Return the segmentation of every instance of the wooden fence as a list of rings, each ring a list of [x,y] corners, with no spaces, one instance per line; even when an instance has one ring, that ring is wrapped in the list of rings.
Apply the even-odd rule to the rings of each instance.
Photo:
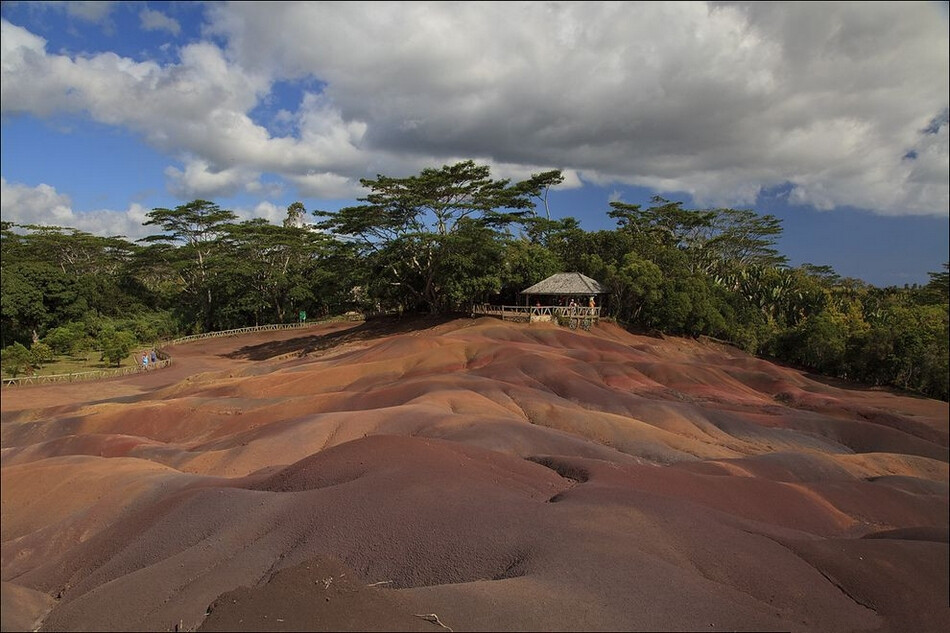
[[[297,329],[312,325],[317,322],[305,323],[279,324],[271,324],[259,326],[253,326],[222,331],[209,332],[181,337],[166,343],[166,345],[174,345],[209,338],[236,336],[242,334],[256,332],[275,330]]]
[[[128,367],[102,370],[93,370],[81,372],[62,374],[38,375],[15,377],[6,377],[2,379],[2,386],[14,386],[63,382],[77,382],[95,380],[133,374],[146,371],[150,371],[153,369],[146,370],[136,364]],[[161,360],[157,360],[154,365],[150,364],[150,368],[160,369],[169,366],[172,362],[172,358],[166,358]]]
[[[36,384],[89,381],[134,374],[141,372],[164,368],[171,364],[172,359],[162,352],[158,352],[159,360],[147,370],[137,363],[129,367],[103,370],[95,370],[65,374],[37,375],[17,377],[4,377],[1,382],[3,387]],[[233,336],[254,332],[303,328],[314,323],[305,323],[273,324],[240,328],[229,330],[196,334],[178,338],[163,344],[163,346],[174,345],[209,338]]]

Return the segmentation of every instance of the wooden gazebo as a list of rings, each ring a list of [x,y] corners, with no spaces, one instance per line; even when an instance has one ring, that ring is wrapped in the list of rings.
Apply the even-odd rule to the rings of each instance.
[[[578,272],[556,273],[524,290],[520,294],[525,297],[525,306],[533,299],[537,302],[548,305],[563,305],[573,299],[579,305],[587,306],[589,299],[607,294],[602,285],[597,281]]]
[[[598,281],[577,272],[555,274],[542,281],[527,288],[520,293],[524,298],[524,304],[513,306],[501,306],[485,304],[474,306],[473,315],[495,316],[507,320],[534,322],[555,321],[567,325],[573,329],[578,327],[589,329],[592,324],[597,322],[601,313],[601,307],[598,298],[608,293]]]

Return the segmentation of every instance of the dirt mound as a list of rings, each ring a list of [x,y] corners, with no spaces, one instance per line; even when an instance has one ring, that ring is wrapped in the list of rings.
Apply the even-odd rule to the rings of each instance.
[[[442,630],[440,623],[458,630],[943,630],[946,623],[948,500],[948,404],[829,384],[710,342],[635,336],[609,323],[584,333],[546,324],[512,324],[490,319],[407,320],[334,325],[181,345],[171,369],[55,392],[48,386],[4,392],[2,435],[2,563],[4,631],[41,623],[42,630]]]

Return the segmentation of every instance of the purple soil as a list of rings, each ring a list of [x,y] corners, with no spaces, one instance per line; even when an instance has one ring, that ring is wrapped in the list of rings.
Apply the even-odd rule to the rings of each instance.
[[[937,401],[832,384],[710,342],[635,336],[607,323],[586,334],[547,324],[513,324],[490,320],[406,320],[339,324],[190,343],[172,348],[172,368],[94,383],[4,389],[2,401],[2,630],[432,630],[596,630],[944,631],[950,623],[948,604],[948,404]]]

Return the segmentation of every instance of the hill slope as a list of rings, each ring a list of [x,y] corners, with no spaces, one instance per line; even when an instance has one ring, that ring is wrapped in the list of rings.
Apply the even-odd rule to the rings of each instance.
[[[4,631],[42,624],[42,630],[442,630],[440,623],[457,630],[783,630],[806,631],[947,630],[948,610],[948,404],[873,390],[841,389],[727,348],[687,340],[643,338],[604,323],[589,333],[480,319],[387,331],[376,324],[184,346],[174,352],[178,374],[156,372],[32,402],[27,388],[4,406],[2,433],[2,563]]]

